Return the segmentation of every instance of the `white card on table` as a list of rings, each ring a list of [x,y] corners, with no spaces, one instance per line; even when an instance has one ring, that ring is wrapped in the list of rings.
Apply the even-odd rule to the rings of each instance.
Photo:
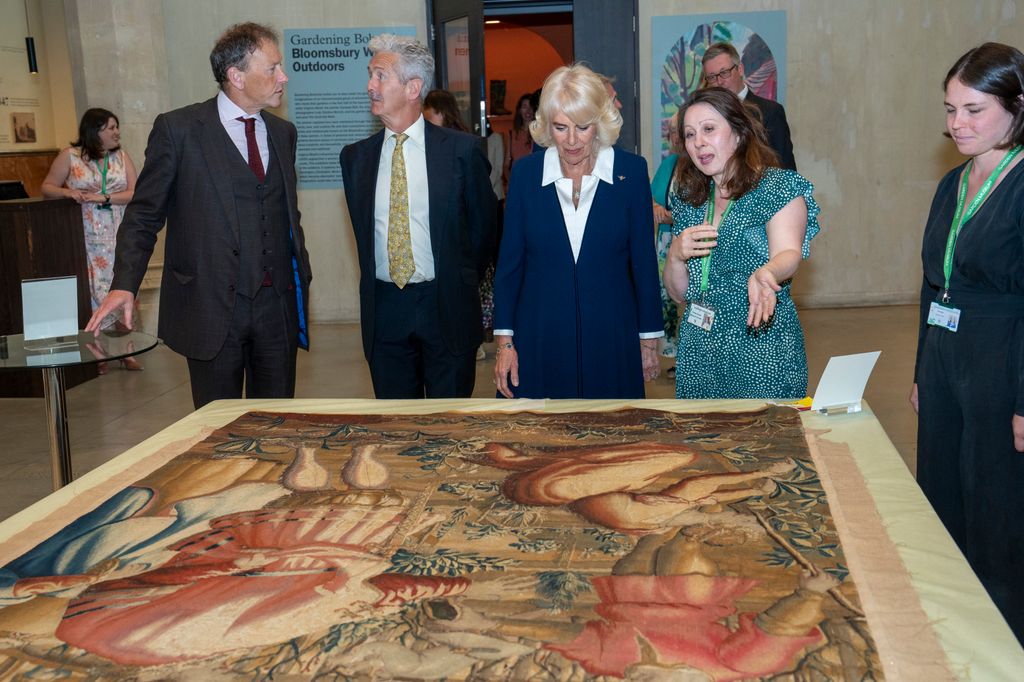
[[[67,276],[26,280],[22,280],[22,306],[25,340],[53,339],[57,337],[73,337],[77,339],[78,323],[77,276]]]
[[[811,406],[812,410],[826,412],[861,412],[861,401],[866,384],[881,351],[866,353],[831,357],[819,381]]]

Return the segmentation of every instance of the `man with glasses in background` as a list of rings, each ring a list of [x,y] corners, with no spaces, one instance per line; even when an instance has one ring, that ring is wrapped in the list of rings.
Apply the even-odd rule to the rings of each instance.
[[[778,153],[782,168],[796,170],[790,131],[783,106],[777,102],[760,97],[751,92],[744,80],[744,69],[737,51],[732,45],[726,42],[717,42],[709,46],[702,57],[703,74],[708,87],[722,87],[732,91],[743,101],[754,106],[759,110],[767,135],[767,143]]]

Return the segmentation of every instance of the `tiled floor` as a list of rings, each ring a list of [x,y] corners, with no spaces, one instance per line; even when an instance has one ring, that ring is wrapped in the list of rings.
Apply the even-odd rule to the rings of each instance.
[[[81,475],[193,411],[185,361],[163,346],[140,357],[146,371],[129,373],[113,366],[108,374],[68,391],[69,428],[75,475]],[[800,313],[806,333],[812,393],[829,356],[882,349],[883,353],[866,390],[866,398],[909,467],[914,468],[916,418],[906,399],[912,379],[917,327],[917,309],[914,305],[875,308],[806,310]],[[0,399],[0,519],[6,518],[51,492],[44,405],[41,399]],[[371,397],[372,391],[357,324],[313,325],[313,352],[299,354],[296,397]],[[479,362],[475,397],[492,397],[493,347],[486,361]],[[648,398],[668,398],[674,396],[674,382],[663,376],[648,386]],[[144,305],[143,316],[147,330],[156,328],[151,305]]]

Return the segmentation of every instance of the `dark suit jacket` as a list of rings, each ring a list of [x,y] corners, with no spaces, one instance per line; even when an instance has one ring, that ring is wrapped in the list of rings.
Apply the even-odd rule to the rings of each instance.
[[[761,113],[763,123],[766,129],[769,144],[778,154],[783,168],[796,170],[790,131],[783,106],[777,102],[760,97],[749,91],[744,101],[755,106]]]
[[[118,232],[112,289],[138,292],[161,227],[167,224],[158,334],[170,348],[189,358],[205,360],[213,358],[222,346],[229,329],[239,274],[239,224],[226,153],[234,149],[220,121],[215,98],[163,114],[156,117],[147,145],[145,163]],[[297,133],[294,124],[263,111],[271,152],[271,163],[277,163],[285,185],[295,269],[294,282],[300,305],[300,318],[308,308],[308,289],[311,273],[297,203],[294,161]]]
[[[482,150],[479,137],[435,126],[425,120],[425,138],[431,247],[434,261],[440,324],[445,345],[454,353],[464,353],[482,343],[482,330],[479,282],[489,262],[495,236],[497,212],[497,201],[489,180],[490,166]],[[346,199],[356,239],[360,269],[360,301],[363,344],[367,361],[372,356],[375,307],[374,201],[379,164],[385,133],[384,129],[370,137],[342,148],[340,158]]]

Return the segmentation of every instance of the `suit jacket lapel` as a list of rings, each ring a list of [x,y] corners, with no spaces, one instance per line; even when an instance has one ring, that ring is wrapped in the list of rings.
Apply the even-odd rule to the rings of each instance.
[[[613,215],[614,211],[610,208],[606,210],[608,203],[617,193],[618,187],[614,184],[610,184],[598,179],[595,193],[588,216],[578,259],[577,264],[581,263],[587,251],[587,243],[600,238],[594,233],[609,228],[608,222],[604,219],[606,215]],[[617,178],[619,155],[616,153],[613,165],[613,182]]]
[[[351,212],[355,208],[358,212],[358,216],[352,216],[354,226],[363,232],[364,239],[370,244],[372,253],[374,242],[374,231],[375,219],[374,212],[377,178],[379,171],[381,153],[386,130],[382,128],[378,133],[371,137],[368,144],[359,146],[362,158],[356,160],[354,164],[356,172],[365,174],[360,178],[353,178],[357,184],[359,202],[356,207],[349,206]]]
[[[283,179],[285,184],[288,214],[291,222],[295,221],[297,210],[296,182],[294,160],[292,156],[292,150],[286,135],[286,128],[277,118],[270,115],[264,115],[263,119],[267,128],[271,155],[271,163],[276,163]]]
[[[200,114],[196,120],[200,145],[203,151],[202,155],[208,167],[210,184],[214,187],[224,213],[230,224],[236,240],[240,238],[239,221],[234,201],[229,161],[225,154],[225,145],[232,143],[220,121],[216,98],[212,98],[203,104]]]
[[[452,189],[451,184],[443,179],[450,177],[453,171],[454,157],[453,143],[450,137],[439,132],[437,128],[428,122],[425,122],[425,147],[427,170],[427,182],[429,206],[430,234],[435,264],[438,257],[438,245],[444,243],[441,231],[448,220],[449,193]]]
[[[568,229],[560,200],[554,183],[549,184],[541,187],[541,193],[542,201],[547,203],[547,207],[541,211],[541,215],[557,215],[558,220],[562,227],[561,230],[556,231],[557,236],[551,237],[560,243],[560,248],[564,249],[566,256],[571,261],[573,257],[572,248],[568,233]]]

